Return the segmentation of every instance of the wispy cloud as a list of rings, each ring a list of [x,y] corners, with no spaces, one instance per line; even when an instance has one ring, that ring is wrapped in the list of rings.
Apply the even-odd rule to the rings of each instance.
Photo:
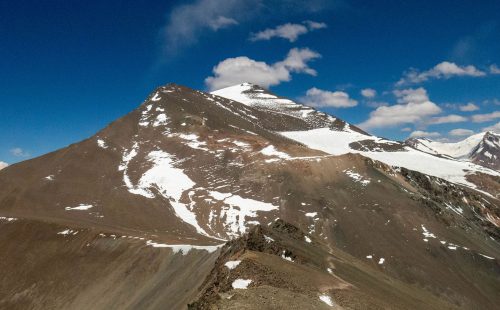
[[[363,97],[368,98],[370,99],[375,97],[377,93],[375,89],[369,88],[365,88],[367,89],[362,89],[361,92],[360,92]]]
[[[429,132],[417,130],[418,131],[414,131],[408,136],[411,138],[432,137],[437,137],[441,136],[441,134],[437,132]]]
[[[291,73],[301,73],[314,76],[318,73],[308,65],[309,62],[320,57],[320,54],[307,48],[293,48],[288,53],[284,60],[271,64],[261,61],[257,61],[244,56],[226,59],[222,61],[213,68],[213,76],[205,78],[205,83],[210,90],[214,90],[244,82],[254,83],[267,88],[267,87],[280,84],[282,82],[291,81]]]
[[[500,118],[500,111],[496,111],[494,112],[482,114],[476,114],[471,116],[472,121],[478,123],[491,121]]]
[[[444,116],[436,117],[431,118],[427,123],[428,124],[438,124],[453,123],[464,122],[468,120],[466,117],[459,115],[453,114],[452,114]]]
[[[493,74],[500,74],[500,68],[495,64],[493,64],[489,66],[490,73]]]
[[[431,79],[447,79],[453,77],[458,76],[481,77],[487,74],[472,65],[460,66],[452,62],[443,61],[432,68],[428,70],[420,72],[419,70],[413,68],[404,73],[403,77],[395,84],[399,86],[411,84],[415,84],[427,81]]]
[[[10,149],[9,151],[11,154],[12,155],[16,157],[20,157],[25,158],[30,156],[30,154],[31,153],[27,152],[21,148],[17,147]]]
[[[490,126],[486,127],[481,130],[485,131],[491,131],[496,133],[500,133],[500,122],[497,122],[497,123]]]
[[[459,110],[465,112],[469,112],[476,111],[480,109],[478,106],[471,102],[468,103],[464,105],[459,105]]]
[[[449,131],[449,135],[452,136],[456,137],[459,136],[469,136],[474,134],[474,132],[473,130],[458,128],[456,129],[452,129],[454,130]]]
[[[170,54],[175,53],[179,49],[197,42],[200,36],[206,32],[215,32],[238,24],[240,19],[247,19],[257,12],[262,5],[262,0],[228,0],[224,1],[212,0],[197,0],[189,4],[180,5],[174,8],[168,16],[167,22],[162,31],[164,51]]]
[[[325,28],[328,26],[324,23],[317,22],[311,21],[305,21],[301,24],[291,23],[282,24],[274,28],[269,28],[256,33],[252,33],[250,36],[250,40],[252,41],[269,40],[273,38],[282,38],[287,40],[291,42],[295,42],[299,36],[307,33],[314,30]]]

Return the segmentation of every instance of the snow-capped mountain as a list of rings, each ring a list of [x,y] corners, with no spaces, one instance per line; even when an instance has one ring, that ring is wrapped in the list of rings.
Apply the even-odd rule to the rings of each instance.
[[[497,170],[500,170],[500,135],[492,132],[485,132],[473,135],[461,141],[451,143],[447,142],[439,142],[424,138],[413,138],[406,141],[407,144],[421,151],[432,154],[446,156],[457,159],[469,161],[487,167]]]
[[[379,308],[418,309],[424,303],[428,309],[461,308],[494,309],[500,302],[500,244],[499,172],[471,163],[432,155],[400,143],[370,135],[340,119],[275,95],[255,85],[240,84],[210,94],[173,84],[158,88],[136,109],[85,140],[37,158],[8,166],[0,172],[0,268],[5,271],[0,282],[0,308],[101,309],[190,309],[288,308],[291,299],[298,309],[326,309],[333,305],[350,309]]]

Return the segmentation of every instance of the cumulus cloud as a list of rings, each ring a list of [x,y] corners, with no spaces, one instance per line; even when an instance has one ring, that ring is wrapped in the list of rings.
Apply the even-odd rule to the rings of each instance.
[[[478,122],[478,123],[491,121],[496,119],[500,118],[500,111],[496,111],[494,112],[483,114],[476,114],[471,117],[473,122]]]
[[[484,128],[481,130],[485,131],[489,131],[497,133],[500,133],[500,122],[497,123],[492,125]]]
[[[0,161],[0,170],[7,167],[8,165],[6,162]]]
[[[441,136],[441,134],[437,132],[429,132],[417,130],[418,131],[414,131],[408,136],[411,138],[429,137],[437,137]]]
[[[458,128],[459,129],[454,129],[450,131],[449,130],[449,135],[452,136],[469,136],[475,133],[474,132],[474,131],[468,129],[464,129]]]
[[[228,0],[224,1],[212,0],[197,0],[189,4],[183,4],[176,7],[171,11],[167,19],[167,22],[162,31],[164,42],[164,50],[169,53],[173,53],[182,47],[195,43],[202,34],[207,31],[218,31],[238,24],[238,19],[244,19],[251,15],[255,14],[256,10],[260,7],[261,0]]]
[[[430,100],[429,99],[427,92],[424,88],[420,87],[421,88],[413,89],[413,88],[401,90],[394,90],[393,94],[396,96],[398,104],[399,103],[411,103],[409,102],[418,103],[422,103]]]
[[[439,117],[435,117],[431,118],[428,122],[428,124],[438,124],[453,123],[464,122],[468,120],[467,118],[459,115],[453,114],[448,115]]]
[[[29,153],[18,147],[8,150],[13,156],[18,157],[29,157],[30,155]]]
[[[340,91],[331,91],[323,90],[313,87],[306,92],[306,96],[302,98],[304,104],[315,107],[328,107],[343,108],[354,107],[359,103],[355,100],[350,98],[346,92]]]
[[[302,73],[314,76],[318,73],[307,65],[309,62],[322,56],[321,55],[307,48],[294,48],[289,51],[287,56],[284,60],[271,64],[260,61],[256,61],[245,56],[225,59],[218,64],[213,68],[213,76],[205,78],[205,83],[210,90],[214,90],[244,82],[254,83],[266,88],[291,80],[291,73]]]
[[[376,90],[370,88],[366,88],[366,89],[361,90],[361,95],[366,98],[373,98],[375,97],[377,93],[376,94]]]
[[[285,39],[291,42],[295,42],[299,36],[307,33],[314,30],[325,28],[328,26],[324,23],[322,23],[311,21],[305,21],[301,24],[287,23],[273,28],[269,28],[262,31],[255,33],[250,34],[250,41],[269,40],[276,37]]]
[[[479,108],[478,106],[471,102],[464,105],[460,105],[459,108],[460,111],[469,112],[479,110]]]
[[[493,65],[490,65],[489,69],[491,74],[500,74],[500,68],[495,64],[491,64]]]
[[[365,129],[387,127],[391,127],[403,124],[417,124],[422,123],[431,116],[441,113],[442,110],[434,103],[429,100],[426,90],[422,88],[412,89],[398,90],[394,91],[394,94],[397,98],[398,104],[390,106],[383,106],[378,108],[370,113],[369,119],[359,125],[360,127]]]
[[[405,72],[403,76],[397,83],[398,86],[409,84],[414,84],[424,82],[430,79],[447,79],[456,76],[460,76],[481,77],[486,75],[486,73],[478,69],[474,65],[460,66],[451,62],[445,61],[438,64],[432,68],[426,71],[421,72],[415,69],[410,69],[409,71]]]

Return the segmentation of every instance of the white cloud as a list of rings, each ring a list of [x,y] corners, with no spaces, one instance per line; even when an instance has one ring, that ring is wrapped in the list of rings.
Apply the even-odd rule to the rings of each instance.
[[[497,123],[492,125],[484,128],[481,130],[486,131],[491,131],[496,133],[500,133],[500,122]]]
[[[366,89],[361,90],[361,95],[366,98],[373,98],[375,97],[377,93],[376,90],[370,88],[366,88]]]
[[[479,108],[478,106],[471,102],[464,105],[460,105],[459,108],[460,111],[469,112],[479,110]]]
[[[311,21],[304,21],[303,24],[296,24],[288,23],[278,26],[274,28],[269,28],[259,32],[251,34],[250,39],[251,41],[268,40],[277,37],[289,40],[291,42],[295,42],[299,36],[307,33],[314,30],[325,28],[328,26],[324,23],[322,23]]]
[[[400,130],[403,132],[409,132],[413,130],[409,127],[405,127]]]
[[[0,170],[7,167],[8,165],[6,162],[0,161]]]
[[[495,64],[491,64],[493,65],[490,65],[489,69],[491,74],[500,74],[500,68]]]
[[[459,115],[453,114],[449,115],[439,117],[435,117],[431,118],[428,122],[428,124],[440,124],[451,123],[464,122],[468,120],[467,118]]]
[[[209,26],[215,31],[228,27],[232,25],[236,25],[239,23],[234,19],[222,16],[218,16],[217,18],[209,21]]]
[[[441,134],[437,132],[431,132],[421,131],[417,130],[412,132],[409,137],[411,138],[426,137],[437,137],[441,136]]]
[[[404,75],[397,83],[397,85],[401,85],[424,82],[430,79],[447,79],[456,76],[463,76],[478,77],[485,76],[486,73],[478,69],[472,65],[464,66],[460,66],[451,62],[445,61],[438,64],[432,68],[426,71],[421,72],[415,69],[411,69],[407,72]]]
[[[481,122],[486,122],[494,120],[500,118],[500,111],[496,111],[494,112],[483,114],[478,114],[472,115],[472,121],[480,123]]]
[[[277,85],[283,82],[291,80],[291,73],[303,73],[315,76],[317,72],[308,66],[308,62],[317,58],[321,57],[321,55],[307,48],[298,49],[294,48],[289,51],[287,56],[284,60],[271,65],[261,61],[256,61],[245,56],[233,58],[229,58],[222,61],[213,68],[213,76],[208,77],[204,80],[210,90],[214,90],[244,82],[254,83],[266,88],[270,86]]]
[[[439,114],[442,110],[434,103],[429,100],[426,90],[422,88],[414,89],[397,90],[393,92],[397,98],[398,104],[390,106],[382,106],[371,112],[369,119],[358,125],[365,129],[385,127],[390,127],[403,124],[416,124],[423,123],[428,118],[433,115]]]
[[[464,129],[458,128],[459,129],[454,129],[450,131],[449,130],[449,135],[452,136],[469,136],[474,134],[474,131],[468,129]]]
[[[328,107],[343,108],[354,107],[359,103],[355,100],[351,99],[347,93],[342,91],[331,91],[323,90],[313,87],[306,92],[306,96],[301,99],[307,105],[315,107]]]
[[[29,157],[30,155],[29,153],[18,147],[14,148],[9,150],[12,155],[16,157]]]
[[[422,103],[430,100],[429,99],[427,92],[424,88],[420,87],[421,88],[413,89],[413,88],[401,90],[396,90],[392,93],[397,97],[397,102],[400,103],[411,103],[409,102],[418,103]]]
[[[496,98],[492,99],[488,99],[483,101],[483,104],[491,104],[500,105],[500,100]]]
[[[262,0],[228,0],[224,1],[212,0],[196,0],[189,4],[183,4],[176,7],[171,11],[168,17],[167,22],[162,31],[164,42],[164,50],[169,53],[175,52],[180,48],[195,43],[204,32],[210,31],[214,32],[238,24],[238,19],[244,19],[250,15],[255,15]]]
[[[322,29],[327,28],[327,24],[322,22],[317,22],[308,20],[303,22],[304,23],[307,25],[310,30],[318,29]]]
[[[366,106],[373,108],[377,108],[383,106],[387,106],[390,104],[386,102],[372,101],[368,101],[367,103],[366,101]]]

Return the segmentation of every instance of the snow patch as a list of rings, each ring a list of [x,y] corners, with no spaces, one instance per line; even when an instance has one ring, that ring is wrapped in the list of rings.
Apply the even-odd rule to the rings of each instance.
[[[347,170],[342,171],[347,175],[356,182],[360,183],[363,185],[361,186],[366,186],[371,182],[370,180],[355,172],[347,169]]]
[[[67,229],[57,233],[59,235],[75,235],[79,232],[78,231],[70,229]]]
[[[0,217],[0,220],[10,222],[18,220],[16,219],[18,218],[8,217],[2,217],[4,216]]]
[[[321,295],[320,294],[319,299],[326,304],[331,307],[333,307],[334,304],[333,301],[330,296],[326,295]]]
[[[108,147],[105,141],[101,139],[99,139],[98,138],[97,143],[100,148],[107,149]]]
[[[288,159],[292,158],[288,154],[277,150],[273,145],[268,145],[259,152],[266,156],[270,156],[277,157],[281,159]]]
[[[94,207],[93,205],[87,204],[79,204],[78,206],[74,207],[65,207],[65,210],[77,210],[81,211],[88,210]]]
[[[234,261],[229,261],[225,263],[225,266],[230,270],[231,270],[237,267],[241,262],[241,260],[236,260]]]
[[[232,284],[233,289],[247,289],[249,284],[253,281],[252,280],[246,279],[236,279]]]
[[[155,248],[170,248],[175,253],[173,254],[180,253],[183,255],[187,255],[191,250],[203,250],[212,253],[224,245],[224,244],[213,246],[202,246],[196,245],[182,244],[178,244],[172,245],[160,243],[153,242],[152,240],[148,240],[145,245],[151,246]]]

